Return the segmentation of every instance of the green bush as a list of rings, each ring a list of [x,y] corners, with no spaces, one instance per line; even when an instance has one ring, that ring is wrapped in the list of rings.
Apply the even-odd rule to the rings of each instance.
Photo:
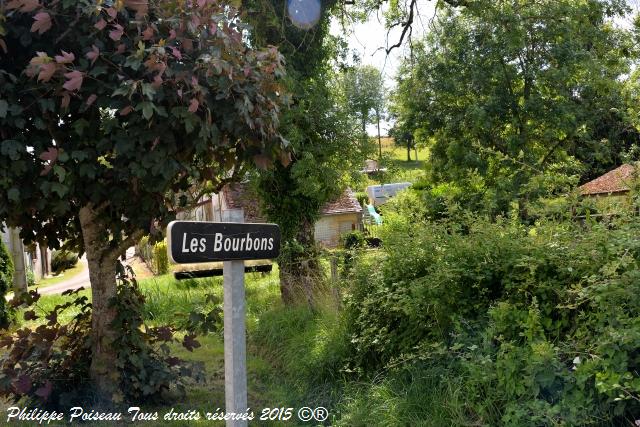
[[[140,240],[136,246],[136,252],[146,263],[150,264],[152,259],[152,253],[151,246],[149,243],[149,236],[144,236]]]
[[[3,400],[41,406],[48,405],[59,408],[82,404],[95,404],[100,397],[95,395],[89,377],[91,361],[91,303],[81,290],[68,290],[61,295],[71,297],[51,309],[43,309],[38,303],[40,296],[35,290],[12,300],[11,305],[22,310],[25,321],[35,321],[41,323],[37,328],[24,327],[15,334],[0,335],[0,348],[7,348],[0,355],[0,396]],[[169,344],[180,343],[186,350],[191,351],[200,346],[194,333],[177,334],[174,325],[147,327],[143,324],[142,312],[145,299],[136,282],[124,268],[119,265],[117,295],[109,303],[115,310],[114,328],[117,332],[113,344],[117,354],[112,371],[119,383],[118,392],[110,397],[117,402],[161,402],[185,396],[187,379],[202,380],[202,364],[198,362],[187,362],[172,355]],[[69,321],[62,322],[68,313],[73,315]]]
[[[389,212],[381,235],[385,245],[381,255],[359,259],[349,280],[354,285],[347,300],[346,319],[351,346],[346,368],[365,377],[390,367],[428,361],[447,367],[452,382],[460,382],[462,412],[468,414],[474,425],[618,425],[640,418],[640,242],[640,221],[635,217],[617,218],[615,222],[581,223],[542,220],[529,228],[506,218],[494,221],[458,212],[458,221],[414,222]]]
[[[136,252],[145,262],[150,269],[157,275],[165,274],[169,272],[169,261],[167,251],[166,240],[153,244],[149,242],[149,236],[145,236],[140,240],[136,246]]]
[[[153,247],[153,260],[154,272],[159,275],[169,273],[169,264],[166,241],[162,241],[157,243]]]
[[[343,234],[341,237],[342,242],[345,249],[350,249],[364,247],[366,244],[366,239],[364,233],[356,230]]]
[[[6,328],[9,323],[10,315],[9,310],[6,304],[5,294],[12,287],[13,279],[13,273],[14,269],[12,259],[5,245],[0,240],[0,328]]]
[[[365,205],[369,203],[369,196],[364,192],[356,192],[354,195],[358,201],[360,205]]]
[[[58,273],[74,267],[78,261],[78,254],[63,249],[61,250],[54,250],[51,255],[51,268],[53,272]]]
[[[30,268],[28,268],[26,272],[27,281],[27,285],[29,286],[33,286],[36,284],[35,275],[34,271]]]

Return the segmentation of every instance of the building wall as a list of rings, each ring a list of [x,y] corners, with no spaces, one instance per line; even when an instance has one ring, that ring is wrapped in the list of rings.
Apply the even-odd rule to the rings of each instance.
[[[361,230],[362,226],[362,216],[358,213],[347,213],[345,214],[327,215],[320,218],[315,224],[314,236],[316,241],[328,247],[336,247],[340,242],[341,235],[354,230]]]
[[[176,215],[176,219],[186,221],[213,221],[213,205],[211,199],[205,198],[207,199],[201,199],[200,203],[192,209],[181,211]]]

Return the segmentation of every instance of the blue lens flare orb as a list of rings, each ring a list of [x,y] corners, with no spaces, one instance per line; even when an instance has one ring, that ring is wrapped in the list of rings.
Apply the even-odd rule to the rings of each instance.
[[[318,22],[320,18],[321,10],[320,0],[288,0],[288,14],[291,21],[298,28],[306,30],[313,28]]]

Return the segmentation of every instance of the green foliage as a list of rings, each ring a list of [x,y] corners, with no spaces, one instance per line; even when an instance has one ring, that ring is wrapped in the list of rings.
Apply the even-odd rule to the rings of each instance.
[[[30,286],[34,286],[36,283],[35,279],[35,275],[34,271],[30,268],[28,268],[26,272],[27,280],[27,285]]]
[[[330,18],[336,4],[334,0],[322,2],[319,22],[309,31],[298,28],[286,17],[287,2],[283,0],[244,0],[248,20],[252,25],[251,37],[256,46],[278,45],[286,59],[287,74],[286,85],[294,101],[290,109],[283,112],[281,128],[283,135],[291,145],[292,153],[289,163],[275,164],[273,168],[260,171],[254,179],[262,208],[268,220],[280,224],[283,243],[279,262],[282,279],[283,299],[290,303],[296,300],[294,288],[302,290],[308,301],[318,283],[319,272],[312,224],[319,218],[321,206],[336,197],[358,173],[371,148],[369,141],[364,137],[352,113],[340,102],[334,61],[346,51],[340,40],[329,34]]]
[[[145,235],[136,245],[136,252],[145,262],[150,269],[157,275],[162,275],[169,272],[169,262],[166,243],[166,239],[153,244],[149,243],[150,237]]]
[[[366,134],[366,128],[367,124],[379,122],[385,109],[385,103],[386,99],[385,95],[384,80],[381,72],[376,68],[370,65],[362,65],[346,69],[340,75],[338,81],[340,100],[353,115],[358,118],[361,124],[363,134]]]
[[[396,117],[398,138],[430,145],[429,176],[434,185],[451,182],[460,188],[473,187],[490,215],[509,212],[512,200],[525,201],[552,194],[559,194],[578,182],[594,178],[621,163],[620,152],[638,142],[638,132],[632,125],[634,115],[626,106],[636,104],[632,95],[625,95],[623,77],[628,73],[633,49],[629,32],[610,22],[627,12],[625,2],[617,0],[547,0],[534,2],[478,0],[459,8],[443,5],[432,30],[423,42],[414,46],[413,55],[405,60],[398,77],[393,110]],[[520,215],[527,216],[523,207]]]
[[[91,351],[91,302],[79,289],[64,292],[62,297],[69,297],[53,307],[44,307],[39,304],[40,296],[36,291],[31,291],[20,298],[14,298],[11,302],[12,306],[23,309],[25,321],[38,323],[36,328],[28,326],[0,337],[0,348],[6,348],[0,360],[0,395],[16,402],[23,398],[32,404],[60,407],[86,402],[93,398],[95,393],[88,379],[92,356]],[[119,272],[119,283],[117,297],[110,303],[118,312],[113,325],[116,335],[114,346],[117,356],[113,364],[119,380],[119,390],[113,401],[118,403],[124,400],[131,402],[160,401],[176,398],[184,394],[187,379],[201,379],[202,367],[196,363],[189,364],[171,355],[167,343],[180,342],[189,352],[199,346],[194,334],[188,331],[180,340],[176,336],[177,329],[172,326],[157,326],[149,328],[143,326],[142,315],[145,299],[134,280],[121,268]]]
[[[153,247],[153,258],[154,272],[157,274],[165,274],[169,272],[169,263],[166,240],[156,243]]]
[[[14,269],[12,259],[6,247],[2,241],[0,241],[0,328],[6,328],[9,323],[9,313],[5,298],[5,295],[8,290],[12,288],[13,284],[13,277]]]
[[[383,228],[384,254],[359,259],[348,281],[355,284],[347,301],[347,320],[352,346],[347,369],[365,376],[394,366],[426,363],[446,367],[463,395],[462,408],[475,423],[493,425],[600,425],[604,422],[617,424],[638,418],[640,389],[638,373],[640,288],[640,245],[635,237],[640,230],[637,217],[621,216],[611,222],[581,224],[565,221],[540,219],[534,226],[526,227],[511,219],[499,219],[495,222],[458,211],[456,219],[437,222],[411,222],[389,211]]]
[[[366,244],[366,239],[364,233],[356,230],[357,231],[352,231],[348,233],[343,234],[341,237],[342,242],[345,249],[351,249],[364,247]]]
[[[200,346],[193,333],[187,333],[181,341],[174,337],[176,330],[173,326],[159,326],[143,329],[143,309],[145,298],[139,289],[136,280],[127,276],[122,271],[120,277],[122,282],[118,288],[117,298],[111,302],[118,314],[114,321],[113,327],[118,333],[114,345],[117,349],[117,359],[115,363],[120,376],[119,396],[114,397],[115,402],[125,400],[134,402],[151,400],[156,401],[165,401],[185,395],[184,378],[200,379],[203,369],[202,364],[187,364],[182,360],[171,355],[168,343],[180,341],[189,352]]]
[[[369,196],[364,192],[356,192],[355,191],[354,196],[358,201],[361,206],[363,206],[366,204],[368,204],[369,198]]]
[[[42,313],[37,303],[41,296],[34,290],[10,301],[13,307],[25,306],[24,321],[40,321],[41,325],[34,329],[26,326],[13,333],[4,334],[0,340],[0,348],[5,349],[0,360],[0,396],[16,402],[24,398],[31,404],[43,405],[50,404],[55,406],[68,404],[72,401],[77,401],[86,392],[88,373],[91,360],[90,334],[91,322],[91,306],[86,296],[78,296],[79,290],[63,292],[63,296],[73,297]],[[59,319],[68,312],[74,313],[70,320],[62,324]]]
[[[30,2],[19,0],[0,4],[0,142],[0,220],[22,226],[22,236],[28,244],[37,236],[54,246],[63,240],[81,250],[84,243],[77,217],[82,207],[94,207],[103,233],[100,242],[109,241],[108,250],[115,250],[121,241],[139,231],[152,232],[174,218],[176,212],[187,200],[172,197],[190,188],[194,182],[208,182],[212,187],[229,179],[231,169],[240,174],[243,166],[277,158],[284,143],[277,131],[280,108],[288,99],[278,81],[283,75],[282,57],[274,46],[259,51],[248,46],[242,36],[245,27],[234,8],[208,1],[191,8],[176,0],[137,5],[132,2]]]
[[[64,249],[52,251],[51,256],[51,268],[54,273],[59,273],[74,267],[78,261],[78,254]]]

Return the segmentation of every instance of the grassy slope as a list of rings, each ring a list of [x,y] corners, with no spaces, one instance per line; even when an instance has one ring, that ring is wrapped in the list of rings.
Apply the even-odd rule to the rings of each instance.
[[[387,137],[382,137],[382,146],[383,158],[382,167],[386,167],[388,171],[382,174],[369,176],[366,185],[371,185],[384,183],[409,181],[414,183],[424,172],[426,161],[429,155],[429,148],[420,148],[418,151],[418,157],[419,161],[415,161],[415,151],[411,150],[411,157],[412,161],[407,161],[406,148],[395,145],[393,138]],[[377,148],[377,137],[375,143]]]

